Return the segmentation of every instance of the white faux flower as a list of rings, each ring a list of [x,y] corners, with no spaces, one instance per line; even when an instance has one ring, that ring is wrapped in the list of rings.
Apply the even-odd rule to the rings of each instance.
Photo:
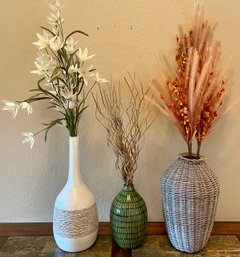
[[[4,110],[5,110],[11,113],[12,113],[14,119],[16,117],[19,109],[19,105],[15,102],[10,101],[6,100],[2,100],[2,102],[6,105],[1,109]]]
[[[36,62],[44,64],[48,63],[49,61],[50,59],[51,61],[52,57],[46,53],[42,52],[39,52],[37,53]]]
[[[76,45],[78,41],[74,41],[74,40],[72,37],[66,41],[65,51],[66,49],[67,53],[72,54],[76,49],[75,50],[75,45]]]
[[[64,7],[64,4],[63,6],[59,0],[56,0],[55,3],[56,4],[53,4],[49,3],[49,5],[50,9],[54,11],[55,12],[56,12]]]
[[[85,62],[86,61],[94,57],[95,55],[95,54],[88,56],[88,50],[86,47],[83,51],[79,46],[79,49],[77,53],[77,55],[81,61]]]
[[[80,71],[80,67],[79,69],[77,62],[75,65],[71,65],[69,68],[68,72],[71,74],[74,73],[79,73]]]
[[[95,76],[96,74],[96,82],[101,83],[99,84],[103,83],[107,83],[109,81],[104,78],[101,78],[98,72],[96,72]]]
[[[52,57],[50,55],[40,52],[39,54],[38,52],[38,57],[37,57],[35,62],[34,63],[37,69],[38,70],[31,71],[31,73],[34,73],[40,76],[44,75],[49,76],[51,76],[56,67],[56,63]]]
[[[62,89],[61,91],[61,95],[67,100],[68,100],[74,97],[77,93],[73,94],[73,90],[70,90],[68,89],[64,91]]]
[[[28,114],[31,114],[33,110],[32,111],[32,106],[27,102],[22,102],[20,105],[20,106],[22,109],[26,109]]]
[[[80,78],[82,77],[85,84],[88,85],[88,83],[87,78],[90,77],[94,76],[94,73],[91,71],[93,68],[92,64],[91,66],[86,67],[88,68],[81,67],[79,70],[79,78]]]
[[[49,41],[49,45],[51,49],[55,52],[56,52],[60,49],[62,48],[63,44],[61,41],[60,37],[54,37]]]
[[[67,89],[67,90],[64,91],[63,89],[61,92],[61,94],[64,99],[64,104],[65,108],[70,109],[74,109],[76,106],[77,98],[76,96],[78,92],[73,93],[73,90],[71,90]]]
[[[54,90],[48,90],[49,93],[55,96],[57,95],[57,92]]]
[[[37,70],[30,71],[32,72],[30,73],[37,74],[39,76],[45,75],[44,74],[44,70],[42,65],[37,62],[34,62],[35,66],[36,66]]]
[[[49,23],[52,27],[52,31],[53,30],[55,34],[58,34],[59,27],[58,26],[60,21],[62,23],[64,19],[61,19],[60,15],[61,17],[60,11],[64,6],[65,5],[61,5],[60,1],[56,1],[55,4],[49,4],[50,9],[54,12],[52,13],[50,13],[50,17],[47,17]]]
[[[33,42],[34,45],[39,46],[39,50],[44,49],[49,45],[49,34],[45,31],[43,31],[43,35],[39,35],[41,34],[37,33],[38,40],[37,42]]]
[[[70,100],[69,102],[68,100],[67,108],[70,109],[74,109],[76,106],[76,101],[72,100]]]
[[[30,147],[31,150],[35,142],[34,135],[33,133],[29,132],[23,132],[21,133],[23,137],[25,137],[22,142],[23,144],[25,143],[29,143]]]

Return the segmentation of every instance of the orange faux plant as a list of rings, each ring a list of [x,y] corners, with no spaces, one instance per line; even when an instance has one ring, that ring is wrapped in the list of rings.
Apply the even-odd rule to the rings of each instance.
[[[220,47],[220,41],[211,46],[210,41],[213,31],[214,26],[211,26],[208,21],[203,19],[203,10],[201,6],[196,5],[195,10],[195,16],[192,27],[188,33],[184,32],[182,27],[180,27],[180,34],[177,38],[176,71],[176,76],[165,75],[165,81],[163,82],[156,78],[152,80],[151,90],[148,99],[165,113],[175,124],[188,146],[189,158],[193,158],[192,147],[192,141],[195,136],[198,145],[197,154],[198,159],[200,156],[200,150],[202,142],[207,136],[211,130],[213,123],[218,115],[218,111],[228,91],[230,84],[229,73],[223,68],[222,61],[222,55]]]

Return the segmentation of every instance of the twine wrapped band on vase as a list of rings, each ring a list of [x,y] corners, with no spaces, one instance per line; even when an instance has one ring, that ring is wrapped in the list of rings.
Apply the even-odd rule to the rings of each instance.
[[[212,228],[214,223],[219,193],[219,183],[216,176],[207,165],[204,158],[196,159],[187,159],[183,153],[165,172],[161,180],[162,203],[165,220],[170,241],[175,248],[181,251],[191,253],[201,250],[207,243],[211,234]]]
[[[96,230],[98,229],[98,221],[96,203],[92,206],[81,210],[68,211],[55,208],[54,213],[54,229],[55,233],[63,237],[70,238],[77,238],[84,237],[92,233]]]

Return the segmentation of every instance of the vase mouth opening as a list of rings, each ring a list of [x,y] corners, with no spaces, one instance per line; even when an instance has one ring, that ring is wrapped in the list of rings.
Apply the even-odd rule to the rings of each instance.
[[[77,136],[69,136],[69,140],[75,140],[79,139],[79,138],[78,134]]]
[[[206,159],[204,156],[200,155],[199,158],[196,154],[192,154],[192,157],[190,157],[188,153],[180,153],[178,157],[183,160],[193,162],[198,162],[205,161]]]
[[[125,183],[123,187],[123,190],[126,191],[131,191],[135,190],[134,187],[134,185],[133,184],[129,184]]]

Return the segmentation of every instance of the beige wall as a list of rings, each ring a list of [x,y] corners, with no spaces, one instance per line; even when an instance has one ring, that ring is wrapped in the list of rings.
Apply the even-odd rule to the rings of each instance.
[[[96,52],[95,64],[103,75],[107,78],[121,79],[126,71],[136,72],[144,82],[148,82],[154,74],[154,64],[156,56],[161,53],[173,60],[175,44],[175,37],[179,23],[190,24],[193,12],[193,0],[80,0],[66,0],[63,15],[65,19],[65,28],[67,32],[79,28],[90,34],[89,38],[78,38],[82,47],[88,46],[92,54]],[[7,112],[0,112],[0,222],[51,221],[54,200],[66,181],[68,160],[68,132],[61,128],[55,128],[50,133],[46,144],[40,135],[32,151],[26,145],[22,145],[20,131],[35,131],[41,128],[41,123],[46,122],[56,114],[45,111],[46,104],[34,104],[34,111],[31,117],[22,112],[14,121]],[[0,0],[0,99],[23,99],[27,94],[28,90],[34,87],[38,78],[29,72],[34,69],[33,61],[37,50],[31,43],[36,40],[36,32],[41,32],[39,25],[46,25],[45,18],[48,14],[48,1],[22,0]],[[216,124],[213,132],[205,143],[202,150],[212,168],[216,173],[221,183],[221,194],[217,214],[217,221],[240,221],[240,154],[239,145],[240,139],[240,105]],[[105,133],[94,117],[93,108],[89,108],[85,114],[79,129],[81,138],[81,171],[84,179],[96,196],[101,221],[108,221],[110,204],[113,198],[122,187],[122,183],[116,173],[114,166],[115,158],[111,150],[106,146]],[[159,181],[162,173],[172,162],[179,152],[185,151],[185,145],[175,129],[164,117],[159,116],[147,135],[139,161],[139,168],[135,180],[135,186],[146,201],[151,221],[162,221]],[[231,64],[234,70],[234,83],[228,104],[235,102],[240,96],[240,17],[240,2],[236,0],[203,0],[207,17],[211,20],[217,20],[219,24],[213,38],[221,40],[223,52],[227,59],[226,63],[230,63],[229,57],[232,56]]]

